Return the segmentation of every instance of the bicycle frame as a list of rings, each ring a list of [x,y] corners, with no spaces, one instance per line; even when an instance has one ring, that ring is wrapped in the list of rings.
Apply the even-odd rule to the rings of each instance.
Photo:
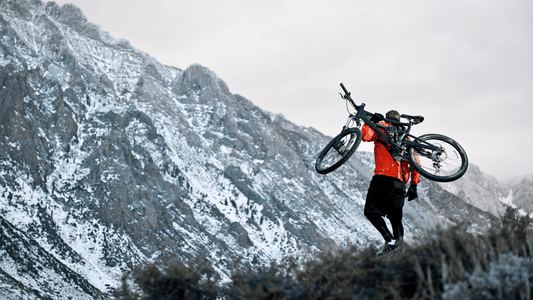
[[[356,105],[351,96],[342,83],[340,84],[346,94],[340,96],[349,102],[358,113],[350,114],[346,123],[343,127],[342,132],[348,128],[350,123],[353,121],[357,124],[357,128],[361,126],[361,120],[375,131],[392,149],[401,151],[403,157],[409,147],[414,147],[420,149],[425,149],[435,151],[440,151],[439,147],[430,144],[423,141],[417,142],[418,138],[410,134],[411,129],[413,124],[412,120],[408,118],[408,123],[399,122],[385,118],[384,121],[388,122],[393,125],[403,126],[407,126],[407,130],[404,131],[398,140],[398,143],[390,139],[385,132],[381,130],[387,131],[388,130],[387,126],[375,123],[370,120],[369,116],[373,116],[374,114],[364,110],[366,104]],[[410,137],[414,140],[412,141],[407,137]]]

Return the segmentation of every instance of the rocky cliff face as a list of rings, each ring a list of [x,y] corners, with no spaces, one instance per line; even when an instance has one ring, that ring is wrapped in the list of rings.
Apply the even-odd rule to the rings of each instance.
[[[453,182],[445,183],[438,183],[439,186],[470,204],[478,208],[495,216],[501,216],[508,205],[521,209],[521,213],[525,214],[527,213],[533,215],[533,175],[519,177],[504,181],[499,181],[489,175],[482,173],[477,165],[472,165],[463,177]]]
[[[504,204],[500,201],[507,196],[509,192],[508,188],[493,177],[485,174],[480,171],[479,167],[471,164],[466,174],[461,178],[455,181],[448,183],[439,183],[439,186],[453,194],[463,199],[468,203],[473,205],[486,212],[488,212],[496,216],[501,215],[505,210]]]
[[[508,204],[516,207],[521,209],[525,213],[527,213],[533,216],[533,174],[528,176],[518,177],[503,182],[504,185],[509,191],[508,195],[502,201]]]
[[[358,152],[340,169],[323,177],[314,171],[315,157],[330,139],[314,129],[297,126],[279,115],[264,111],[242,96],[233,93],[215,73],[200,65],[193,65],[184,70],[162,65],[148,55],[131,47],[127,41],[114,39],[87,20],[76,6],[29,0],[12,1],[0,0],[0,237],[0,295],[58,298],[97,299],[118,284],[122,274],[142,262],[166,262],[206,256],[226,279],[230,276],[236,259],[252,267],[263,265],[287,255],[304,255],[348,242],[364,246],[381,243],[379,235],[362,214],[365,196],[373,166],[372,154]],[[419,188],[421,199],[407,203],[405,213],[407,240],[435,226],[459,221],[465,212],[480,226],[486,226],[492,217],[431,182],[424,181]]]

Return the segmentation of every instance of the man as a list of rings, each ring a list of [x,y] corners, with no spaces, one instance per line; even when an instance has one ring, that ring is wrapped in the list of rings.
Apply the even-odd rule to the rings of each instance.
[[[375,256],[380,257],[394,252],[403,250],[403,239],[404,231],[402,223],[403,208],[406,195],[405,188],[409,178],[411,179],[409,189],[407,194],[409,202],[418,197],[417,192],[417,185],[420,181],[420,174],[415,171],[409,172],[409,163],[404,161],[400,162],[394,159],[388,149],[389,147],[371,127],[365,124],[362,128],[362,140],[368,142],[374,141],[375,171],[368,190],[364,211],[366,217],[380,233],[386,241],[383,247]],[[400,122],[400,115],[396,110],[392,110],[386,113],[386,119]],[[392,126],[387,122],[382,122],[383,118],[382,114],[376,113],[371,119],[372,122],[387,126]],[[385,215],[389,220],[392,227],[393,233],[391,234],[384,220]]]

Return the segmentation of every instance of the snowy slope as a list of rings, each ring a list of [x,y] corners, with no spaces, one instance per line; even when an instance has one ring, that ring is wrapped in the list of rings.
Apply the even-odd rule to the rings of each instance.
[[[485,211],[497,216],[501,215],[505,211],[505,207],[501,200],[509,191],[504,187],[493,177],[482,173],[478,166],[471,164],[465,175],[461,178],[455,181],[448,183],[440,183],[439,185],[448,191],[464,199],[469,203]]]
[[[521,213],[526,214],[526,213],[533,217],[533,175],[528,175],[514,178],[507,180],[502,183],[507,190],[509,190],[507,197],[503,198],[502,201],[507,204],[520,209]]]

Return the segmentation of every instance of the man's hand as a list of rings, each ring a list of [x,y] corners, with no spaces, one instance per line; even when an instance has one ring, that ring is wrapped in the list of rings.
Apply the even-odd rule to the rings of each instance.
[[[417,189],[417,184],[410,184],[410,186],[408,190],[407,197],[408,195],[408,201],[410,201],[416,198],[418,198]]]
[[[374,113],[370,120],[374,123],[377,123],[383,120],[384,118],[384,116],[383,115],[379,113],[375,113],[375,115]]]

